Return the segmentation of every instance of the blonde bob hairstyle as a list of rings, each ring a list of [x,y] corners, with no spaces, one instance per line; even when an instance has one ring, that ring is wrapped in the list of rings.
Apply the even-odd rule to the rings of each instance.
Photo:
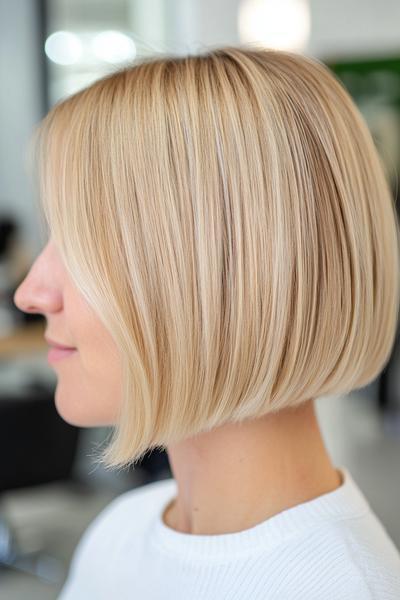
[[[399,225],[387,175],[365,121],[342,84],[321,61],[297,54],[248,46],[209,48],[202,55],[152,57],[110,74],[55,105],[41,123],[36,136],[41,202],[45,219],[73,281],[115,339],[123,364],[123,393],[111,440],[98,458],[107,469],[133,466],[149,449],[162,447],[229,422],[238,422],[291,407],[323,395],[345,394],[374,380],[389,360],[396,334],[399,303]]]

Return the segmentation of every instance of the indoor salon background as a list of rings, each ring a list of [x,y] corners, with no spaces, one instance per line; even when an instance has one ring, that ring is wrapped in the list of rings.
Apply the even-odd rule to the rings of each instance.
[[[384,160],[397,203],[400,159],[400,3],[396,0],[309,0],[39,0],[0,0],[0,493],[0,600],[55,599],[63,584],[74,548],[89,522],[115,496],[132,487],[171,476],[166,453],[151,452],[134,471],[111,473],[94,466],[90,454],[104,444],[110,432],[107,428],[80,429],[67,424],[57,415],[53,400],[55,374],[47,362],[47,346],[43,338],[45,322],[41,315],[23,314],[13,305],[13,293],[44,243],[33,186],[26,167],[26,145],[33,128],[53,103],[121,65],[155,52],[196,53],[208,46],[254,41],[272,47],[310,54],[326,62],[343,81],[364,115]],[[399,350],[397,340],[389,364],[380,377],[367,387],[346,397],[317,399],[316,405],[326,444],[336,465],[346,465],[400,549],[400,395]]]

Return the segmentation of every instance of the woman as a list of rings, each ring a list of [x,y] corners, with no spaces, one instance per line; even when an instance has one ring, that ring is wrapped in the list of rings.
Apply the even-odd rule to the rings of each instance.
[[[67,422],[79,426],[113,425],[113,440],[99,459],[108,469],[135,465],[150,448],[166,448],[174,477],[122,493],[91,522],[75,552],[61,599],[305,599],[386,599],[400,597],[400,554],[345,466],[335,467],[326,451],[314,409],[315,397],[348,393],[373,381],[388,361],[395,338],[399,303],[399,229],[393,199],[369,131],[347,92],[322,63],[304,56],[243,46],[214,49],[200,56],[152,58],[112,74],[57,104],[45,118],[38,135],[41,198],[50,239],[14,295],[22,311],[43,313],[47,320],[46,339],[73,348],[69,351],[52,350],[49,358],[58,376],[55,400],[58,412]]]

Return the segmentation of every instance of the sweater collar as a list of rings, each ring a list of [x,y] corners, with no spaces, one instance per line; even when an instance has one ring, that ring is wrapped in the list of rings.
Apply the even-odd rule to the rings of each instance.
[[[151,541],[168,553],[182,556],[189,560],[193,558],[199,560],[221,559],[226,560],[235,556],[243,556],[267,550],[290,539],[294,536],[304,532],[308,534],[328,522],[356,518],[370,511],[371,507],[346,466],[339,466],[338,469],[342,476],[342,484],[336,489],[305,502],[289,508],[248,529],[232,533],[211,535],[198,535],[179,532],[166,525],[162,518],[164,512],[170,502],[177,496],[177,485],[174,479],[169,480],[166,484],[165,492],[152,525]]]

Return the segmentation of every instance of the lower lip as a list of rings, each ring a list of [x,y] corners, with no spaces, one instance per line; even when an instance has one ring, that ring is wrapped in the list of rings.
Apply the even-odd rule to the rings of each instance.
[[[47,359],[49,363],[52,363],[57,362],[61,360],[70,356],[76,352],[76,349],[65,349],[53,347],[48,351]]]

